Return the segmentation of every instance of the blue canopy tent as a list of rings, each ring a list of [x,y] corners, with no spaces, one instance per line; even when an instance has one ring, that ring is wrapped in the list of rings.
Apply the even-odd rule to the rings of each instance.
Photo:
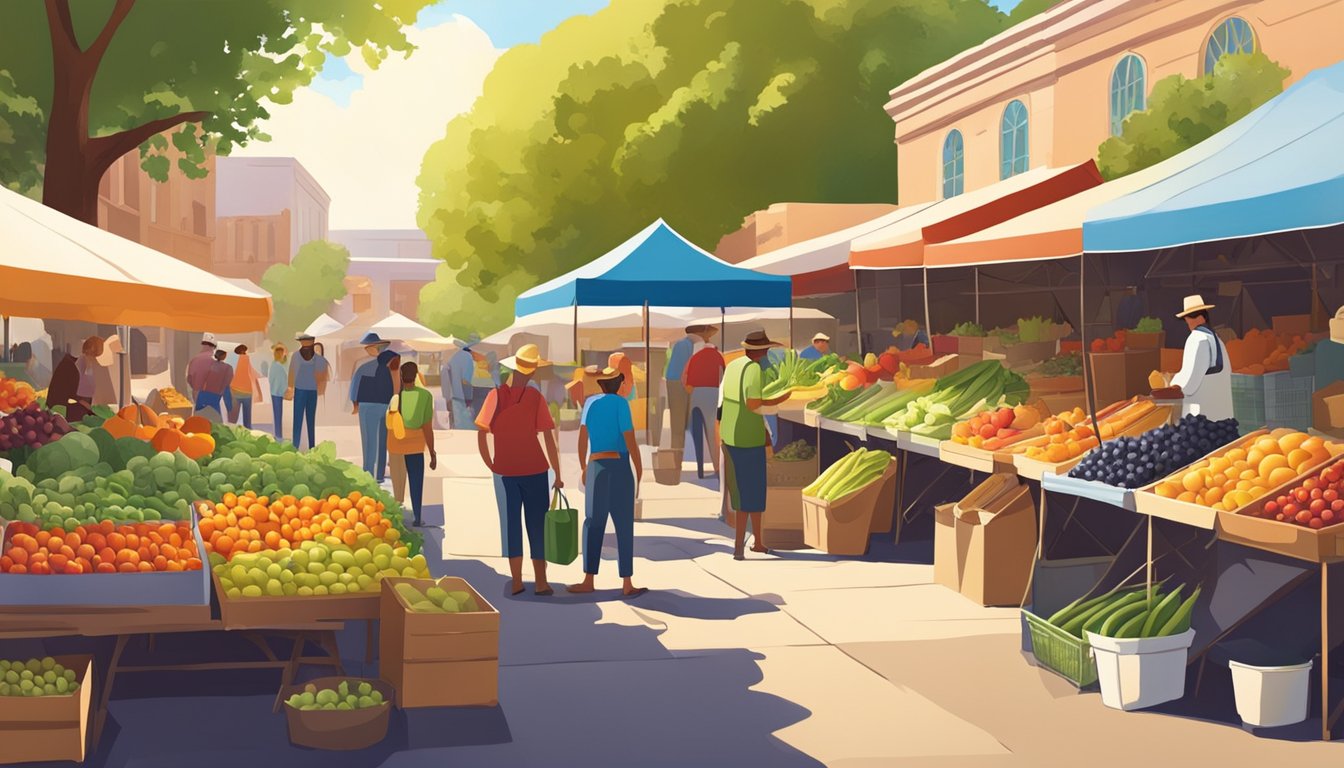
[[[1083,224],[1083,243],[1085,252],[1137,252],[1200,243],[1327,227],[1344,223],[1344,107],[1344,62],[1310,73],[1300,81],[1226,130],[1238,134],[1226,147],[1199,162],[1149,186],[1090,210]]]
[[[574,355],[578,359],[578,311],[581,306],[640,307],[644,310],[644,336],[647,365],[650,337],[648,314],[649,307],[718,308],[722,314],[729,307],[772,308],[792,308],[792,282],[789,276],[764,274],[726,263],[687,240],[660,218],[620,245],[590,263],[521,294],[515,304],[515,314],[520,317],[555,308],[572,307],[574,311]],[[653,393],[651,370],[648,388]],[[650,408],[656,398],[649,397]]]

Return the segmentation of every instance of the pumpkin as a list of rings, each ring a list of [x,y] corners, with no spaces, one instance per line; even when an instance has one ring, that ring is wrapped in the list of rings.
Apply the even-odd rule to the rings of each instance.
[[[150,442],[151,447],[160,452],[174,452],[181,446],[182,434],[173,429],[167,428],[160,428],[153,436]]]
[[[133,436],[143,441],[151,441],[158,431],[157,427],[145,425],[135,427]]]
[[[212,431],[212,425],[210,421],[204,417],[200,416],[191,416],[185,420],[180,429],[183,433],[192,434],[190,433],[210,435]]]
[[[135,436],[136,430],[136,425],[130,421],[117,414],[103,421],[102,428],[115,438],[130,437]]]
[[[182,436],[179,448],[185,456],[194,460],[198,460],[210,455],[215,450],[215,441],[212,435],[208,433],[187,433]]]
[[[151,409],[144,405],[134,404],[125,407],[120,410],[117,415],[133,424],[151,426],[156,428],[160,426],[161,422],[160,417]]]

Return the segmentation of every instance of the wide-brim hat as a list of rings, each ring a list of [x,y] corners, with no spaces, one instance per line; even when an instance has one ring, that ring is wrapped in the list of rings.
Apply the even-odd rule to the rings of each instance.
[[[812,342],[820,341],[824,341],[828,342],[831,340],[829,336],[821,332],[817,332],[812,338]]]
[[[757,330],[749,333],[741,343],[742,348],[749,350],[757,350],[773,348],[783,346],[780,343],[770,340],[763,330]]]
[[[359,343],[361,346],[390,345],[391,341],[382,339],[377,333],[370,331],[361,338]]]
[[[300,342],[309,341],[314,341],[316,340],[314,336],[310,334],[306,333],[300,333],[295,335],[296,340]]]
[[[688,334],[697,334],[714,335],[719,332],[718,327],[710,324],[694,324],[686,327],[685,332]]]
[[[1215,305],[1206,303],[1201,295],[1196,294],[1184,297],[1183,302],[1183,310],[1176,315],[1177,318],[1184,318],[1193,313],[1213,309]]]
[[[584,372],[585,375],[591,377],[597,381],[604,381],[613,379],[621,375],[621,371],[610,366],[599,367],[595,365],[585,367]]]
[[[521,347],[511,356],[500,361],[500,365],[526,375],[534,373],[538,367],[549,362],[543,360],[540,354],[539,349],[536,344],[526,344]]]

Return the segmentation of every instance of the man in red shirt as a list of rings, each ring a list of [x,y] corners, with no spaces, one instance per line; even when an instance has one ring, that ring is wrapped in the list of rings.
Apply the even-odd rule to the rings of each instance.
[[[708,341],[714,329],[708,325],[709,332],[701,334],[702,341],[687,363],[683,377],[683,383],[689,396],[691,431],[699,478],[704,478],[703,460],[704,442],[708,441],[713,471],[717,475],[719,450],[716,432],[719,389],[725,367],[725,360],[715,346]]]
[[[535,594],[545,596],[554,594],[547,580],[544,544],[544,522],[549,506],[549,489],[563,487],[554,422],[542,393],[528,384],[543,362],[536,344],[526,344],[500,364],[513,371],[508,382],[489,393],[475,422],[478,429],[478,450],[486,466],[500,477],[504,489],[507,524],[507,549],[512,579],[512,594],[517,595],[524,591],[522,576],[522,536],[525,523],[535,578]],[[554,483],[548,483],[548,468],[556,473]],[[494,437],[493,457],[487,434]],[[545,451],[537,437],[543,435]]]

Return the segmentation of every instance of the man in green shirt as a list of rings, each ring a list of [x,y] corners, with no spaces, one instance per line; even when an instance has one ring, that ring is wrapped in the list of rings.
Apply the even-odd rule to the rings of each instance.
[[[788,399],[789,392],[770,400],[763,399],[763,363],[769,350],[781,346],[767,337],[763,330],[750,332],[742,344],[747,354],[727,365],[721,387],[722,416],[721,435],[726,458],[726,477],[730,503],[737,512],[734,559],[743,560],[747,524],[749,520],[755,535],[754,552],[765,553],[769,551],[762,543],[761,517],[766,505],[766,444],[769,439],[762,409],[779,404]]]

